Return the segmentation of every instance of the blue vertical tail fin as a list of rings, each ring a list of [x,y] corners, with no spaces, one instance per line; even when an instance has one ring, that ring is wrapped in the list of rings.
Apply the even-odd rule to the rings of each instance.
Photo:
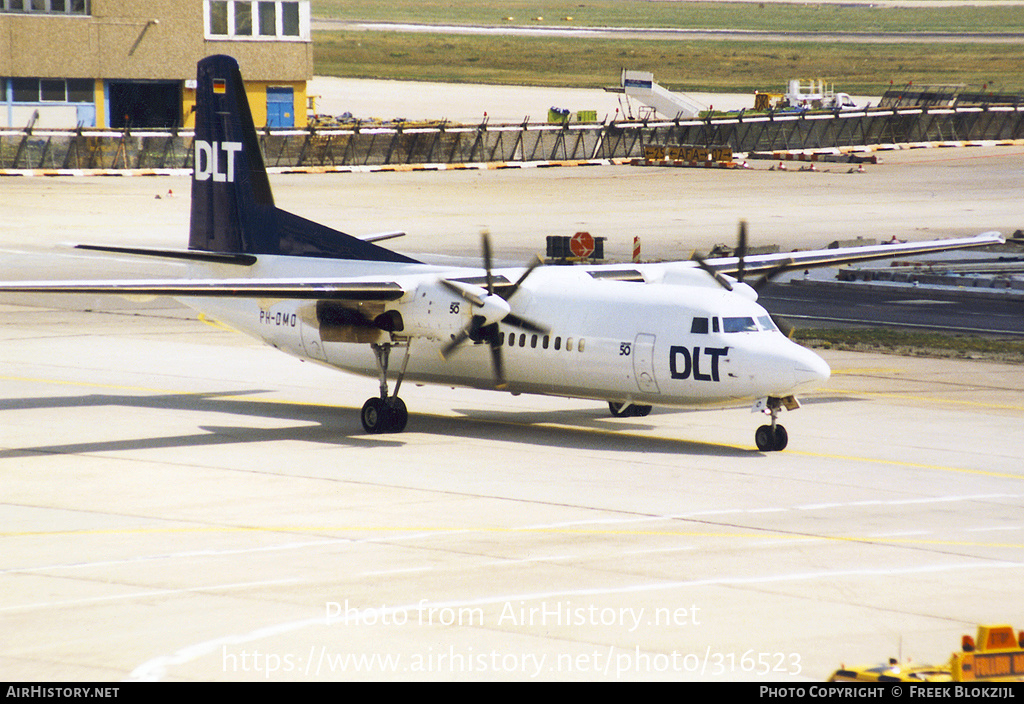
[[[189,250],[228,254],[308,256],[326,258],[413,263],[415,260],[279,209],[275,205],[243,82],[237,61],[230,56],[214,55],[199,61],[197,71],[195,130]]]

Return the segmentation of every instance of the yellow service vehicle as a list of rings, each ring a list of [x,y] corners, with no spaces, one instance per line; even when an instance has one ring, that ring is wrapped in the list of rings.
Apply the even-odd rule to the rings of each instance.
[[[983,625],[978,627],[976,640],[968,635],[963,636],[961,650],[952,654],[949,663],[943,666],[917,665],[890,659],[888,664],[863,666],[851,668],[841,667],[830,676],[829,682],[957,682],[976,681],[983,682],[1024,681],[1024,630],[1016,634],[1010,625]]]

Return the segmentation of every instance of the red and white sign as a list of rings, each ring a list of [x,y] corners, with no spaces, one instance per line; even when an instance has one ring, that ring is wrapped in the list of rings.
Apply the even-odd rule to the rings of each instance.
[[[595,245],[594,238],[587,232],[576,232],[570,240],[570,250],[574,256],[582,258],[589,257],[594,251]]]

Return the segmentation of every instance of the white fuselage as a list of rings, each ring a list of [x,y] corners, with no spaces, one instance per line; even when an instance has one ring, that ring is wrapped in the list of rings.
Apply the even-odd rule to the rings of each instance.
[[[642,272],[646,283],[605,280],[590,276],[595,267],[544,267],[536,270],[509,301],[512,313],[550,329],[548,334],[533,333],[499,323],[506,391],[665,406],[696,407],[791,395],[818,386],[830,376],[827,364],[814,353],[790,341],[778,331],[750,288],[740,284],[731,293],[687,263],[629,267]],[[262,257],[248,274],[261,278],[302,276],[321,281],[333,277],[397,280],[408,293],[398,300],[366,307],[363,318],[370,319],[383,312],[398,312],[403,328],[388,334],[377,329],[329,330],[318,316],[316,301],[195,298],[184,302],[230,326],[296,356],[373,378],[380,374],[370,343],[410,344],[406,381],[494,389],[495,381],[489,344],[469,342],[444,360],[440,349],[468,324],[475,308],[439,283],[439,279],[481,276],[481,270],[410,264],[311,260],[306,258]],[[196,275],[238,275],[237,268],[205,266]],[[496,270],[514,282],[522,270]],[[392,356],[391,373],[396,374],[399,360]],[[348,309],[363,309],[347,302]]]

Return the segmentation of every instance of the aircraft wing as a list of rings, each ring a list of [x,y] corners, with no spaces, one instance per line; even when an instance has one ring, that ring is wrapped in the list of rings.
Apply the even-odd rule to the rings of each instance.
[[[864,261],[977,247],[1005,243],[1004,239],[998,232],[988,232],[972,237],[964,238],[817,250],[813,250],[750,256],[744,257],[743,270],[745,274],[767,274],[776,275],[787,271],[819,267],[835,266]],[[706,264],[718,272],[733,275],[739,273],[739,257],[705,259]]]
[[[401,285],[392,281],[315,280],[305,279],[144,279],[138,280],[43,281],[0,282],[0,293],[36,293],[101,294],[135,296],[206,297],[232,298],[370,301],[392,301],[401,298],[406,293]]]

